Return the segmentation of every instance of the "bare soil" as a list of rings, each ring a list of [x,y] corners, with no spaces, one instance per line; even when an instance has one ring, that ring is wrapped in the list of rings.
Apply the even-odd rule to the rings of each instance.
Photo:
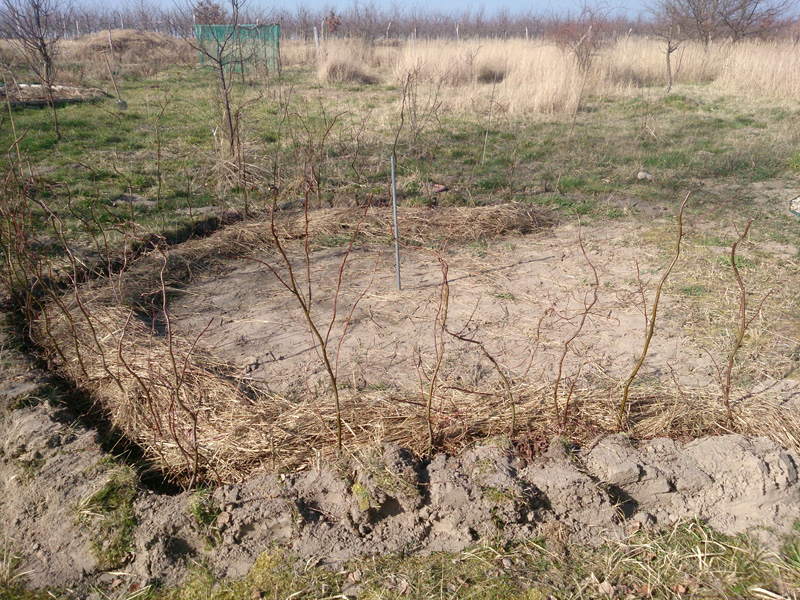
[[[530,459],[509,455],[507,448],[487,443],[454,457],[440,453],[424,463],[397,446],[388,445],[349,463],[290,475],[264,474],[240,486],[222,486],[213,495],[221,510],[213,532],[198,524],[189,513],[190,493],[171,496],[142,491],[135,503],[135,543],[126,566],[103,572],[90,548],[90,531],[77,523],[77,508],[84,499],[101,488],[110,475],[95,433],[73,423],[69,414],[44,403],[7,412],[3,420],[0,471],[4,486],[0,506],[6,548],[20,558],[18,569],[28,587],[67,586],[84,598],[93,584],[105,585],[109,589],[135,589],[156,580],[168,585],[179,583],[194,562],[208,563],[219,576],[242,577],[260,554],[278,542],[303,560],[335,567],[352,558],[398,551],[459,551],[485,538],[498,542],[542,535],[554,549],[575,543],[599,544],[605,539],[622,538],[643,528],[668,526],[696,518],[727,534],[750,532],[774,548],[800,516],[800,456],[765,438],[748,439],[738,435],[706,438],[687,443],[661,438],[634,447],[624,436],[604,437],[581,449],[568,447],[556,438],[543,455]]]

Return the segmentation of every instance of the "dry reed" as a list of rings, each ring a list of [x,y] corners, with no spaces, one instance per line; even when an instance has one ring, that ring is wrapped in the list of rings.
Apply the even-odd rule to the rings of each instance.
[[[372,50],[366,43],[349,41],[331,45],[322,51],[318,66],[318,77],[321,82],[334,83],[371,84],[378,82],[378,78],[372,71],[371,58]]]
[[[488,104],[494,85],[496,104],[510,114],[551,113],[573,113],[585,97],[627,97],[653,86],[667,86],[667,77],[664,42],[646,37],[623,37],[598,49],[587,72],[581,70],[574,56],[547,39],[523,40],[497,40],[481,39],[458,42],[446,40],[420,40],[390,47],[332,39],[326,41],[321,53],[320,76],[326,81],[360,80],[360,74],[380,77],[387,83],[401,86],[413,72],[417,84],[441,89],[442,107],[456,113],[469,113]],[[712,87],[723,92],[748,95],[755,93],[785,99],[800,99],[800,70],[796,51],[791,41],[766,42],[748,40],[733,44],[723,42],[709,47],[697,42],[684,42],[672,56],[676,84],[711,83]],[[298,62],[313,61],[314,48],[312,43]],[[298,57],[304,53],[296,42],[289,54]]]

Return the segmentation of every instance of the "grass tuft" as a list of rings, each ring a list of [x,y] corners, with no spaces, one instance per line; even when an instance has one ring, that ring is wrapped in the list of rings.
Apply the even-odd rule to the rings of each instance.
[[[138,478],[136,472],[129,466],[117,466],[110,470],[106,481],[101,489],[84,499],[77,507],[78,522],[89,530],[91,538],[91,550],[97,561],[99,568],[106,570],[120,567],[128,561],[133,547],[133,535],[136,525],[133,509],[133,505],[138,489]]]

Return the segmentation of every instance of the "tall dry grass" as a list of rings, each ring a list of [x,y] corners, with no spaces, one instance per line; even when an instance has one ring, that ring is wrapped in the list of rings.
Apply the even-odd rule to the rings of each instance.
[[[380,55],[375,52],[375,48],[367,42],[362,40],[349,40],[333,44],[324,44],[320,49],[318,64],[318,78],[323,82],[366,84],[371,84],[379,81],[376,71],[381,65]]]
[[[731,94],[770,96],[775,98],[796,100],[800,99],[800,47],[788,42],[766,42],[754,41],[749,43],[739,44],[730,48],[714,83],[716,87]]]
[[[572,113],[584,97],[624,97],[638,94],[643,88],[667,86],[665,43],[657,39],[642,37],[624,37],[600,47],[593,56],[589,69],[582,69],[574,55],[547,39],[527,40],[518,39],[508,40],[480,39],[458,42],[450,40],[421,40],[382,45],[350,40],[327,39],[317,55],[313,42],[304,46],[294,43],[284,64],[316,61],[321,82],[346,82],[364,84],[372,82],[401,85],[412,75],[415,83],[438,89],[443,109],[459,113],[467,113],[486,106],[492,97],[499,108],[510,114],[550,113]],[[800,55],[790,41],[764,42],[753,40],[735,44],[723,43],[708,47],[696,42],[686,42],[671,56],[675,84],[706,84],[725,93],[767,95],[777,99],[800,100]]]
[[[144,76],[150,76],[175,64],[193,64],[197,59],[197,53],[186,40],[171,36],[136,30],[117,29],[66,40],[62,48],[65,60],[72,63],[81,63],[86,71],[84,74],[94,78],[105,77],[106,67],[104,53],[108,54],[119,74],[134,74]]]
[[[516,115],[536,113],[573,113],[584,97],[624,97],[638,94],[643,88],[667,86],[665,43],[655,38],[631,36],[607,42],[593,54],[590,68],[584,70],[570,51],[547,39],[501,39],[386,41],[329,38],[321,41],[318,48],[313,41],[287,40],[280,46],[283,66],[316,66],[319,81],[330,84],[349,83],[363,85],[378,83],[402,86],[411,74],[416,85],[436,90],[443,109],[461,114],[484,110],[492,97],[500,110]],[[762,95],[777,99],[800,100],[800,53],[790,40],[769,42],[749,40],[734,44],[725,42],[708,47],[696,42],[686,42],[671,56],[675,84],[710,84],[710,88],[737,95]],[[193,63],[196,54],[184,40],[137,31],[115,30],[113,34],[114,55],[123,72],[134,71],[147,75],[175,63]],[[64,49],[67,59],[95,65],[99,74],[105,66],[100,53],[109,49],[107,32],[66,42]]]
[[[619,85],[638,88],[655,85],[667,85],[665,43],[657,39],[638,37],[621,39],[606,48],[597,59],[596,64],[600,77]],[[718,76],[725,59],[726,49],[721,46],[706,48],[701,44],[694,42],[686,42],[672,55],[673,71],[676,83],[707,83],[712,81]]]

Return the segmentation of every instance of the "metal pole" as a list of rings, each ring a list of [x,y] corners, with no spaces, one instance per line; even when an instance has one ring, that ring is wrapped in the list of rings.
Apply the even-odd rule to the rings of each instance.
[[[395,155],[392,153],[391,160],[391,181],[393,209],[394,230],[395,246],[396,269],[397,285],[397,289],[401,290],[400,260],[399,245],[399,233],[397,213],[396,181],[395,168]]]

